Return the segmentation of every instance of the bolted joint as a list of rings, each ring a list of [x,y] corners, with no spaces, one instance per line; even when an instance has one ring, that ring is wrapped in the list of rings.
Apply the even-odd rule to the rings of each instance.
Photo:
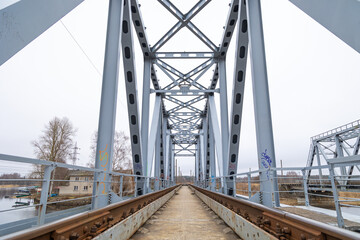
[[[69,240],[76,240],[81,236],[76,232],[74,232],[70,235]]]

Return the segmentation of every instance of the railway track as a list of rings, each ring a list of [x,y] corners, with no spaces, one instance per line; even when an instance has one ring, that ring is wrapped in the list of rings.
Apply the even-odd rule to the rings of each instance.
[[[343,240],[354,239],[360,239],[360,235],[352,232],[302,217],[275,209],[269,208],[259,204],[210,191],[191,185],[191,188],[220,204],[222,208],[224,207],[239,215],[248,221],[279,239],[300,240],[328,240],[339,239]],[[17,240],[32,239],[43,240],[47,239],[52,240],[76,240],[91,239],[101,234],[106,230],[132,215],[146,206],[169,193],[178,187],[178,185],[173,187],[131,199],[118,203],[112,204],[104,208],[79,214],[73,217],[65,219],[13,235],[8,239]]]
[[[242,217],[252,223],[279,239],[286,240],[284,239],[296,240],[294,239],[303,240],[334,240],[336,239],[341,240],[360,239],[360,234],[354,233],[350,231],[322,223],[279,210],[266,207],[260,204],[253,203],[249,201],[236,198],[210,191],[191,185],[192,188],[224,206]]]
[[[152,202],[169,193],[178,187],[178,184],[176,186],[152,193],[141,196],[136,198],[123,201],[123,202],[112,204],[104,208],[79,214],[73,217],[61,220],[16,234],[8,238],[5,235],[5,239],[18,240],[32,239],[41,240],[78,240],[91,239],[138,211]]]

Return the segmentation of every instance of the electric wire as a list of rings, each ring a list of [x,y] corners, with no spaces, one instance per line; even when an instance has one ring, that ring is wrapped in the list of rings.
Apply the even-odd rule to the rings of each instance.
[[[99,75],[101,78],[102,76],[102,75],[96,66],[85,51],[81,46],[74,36],[66,26],[60,18],[60,21],[63,26],[68,33],[79,48],[83,53],[88,60],[92,66],[96,71]],[[122,106],[125,107],[126,107],[124,103],[121,101],[119,101]]]
[[[102,77],[102,75],[96,66],[90,58],[86,53],[79,43],[75,38],[74,36],[69,30],[63,22],[64,21],[60,20],[61,23],[65,29],[69,34],[73,40],[77,45],[79,48],[83,53],[93,67],[99,75],[100,76]]]

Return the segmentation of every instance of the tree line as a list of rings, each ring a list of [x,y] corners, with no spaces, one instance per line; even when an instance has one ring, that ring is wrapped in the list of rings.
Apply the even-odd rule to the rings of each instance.
[[[74,139],[77,131],[67,117],[61,118],[55,117],[46,124],[39,138],[31,143],[34,148],[34,153],[37,159],[61,163],[67,163],[73,157],[72,152],[74,148]],[[131,148],[128,136],[122,131],[116,131],[114,135],[113,164],[113,171],[123,172],[122,171],[131,169]],[[95,162],[97,139],[97,131],[92,135],[90,151],[90,159],[87,165],[93,168]],[[52,173],[52,179],[65,179],[69,169],[61,168],[56,168]],[[33,170],[30,175],[30,178],[42,178],[44,173],[44,166],[40,165],[35,165]]]

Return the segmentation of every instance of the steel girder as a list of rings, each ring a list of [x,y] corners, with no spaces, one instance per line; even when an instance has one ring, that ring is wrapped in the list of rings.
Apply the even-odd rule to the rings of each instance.
[[[101,99],[99,119],[98,135],[96,151],[95,168],[103,170],[103,172],[94,174],[94,185],[93,192],[92,209],[97,209],[106,206],[109,201],[111,176],[106,172],[112,171],[112,158],[115,126],[117,94],[118,84],[118,72],[120,63],[119,54],[121,51],[120,43],[121,39],[123,15],[124,1],[112,0],[109,5],[108,23],[106,43],[104,65],[104,69],[102,85]]]
[[[133,167],[134,174],[139,175],[143,175],[143,157],[141,152],[140,133],[140,127],[138,107],[137,90],[137,78],[135,66],[135,55],[133,43],[133,34],[131,25],[132,21],[132,17],[130,13],[130,6],[128,1],[126,0],[126,5],[125,3],[124,9],[122,27],[122,36],[121,41],[123,53],[123,61],[125,78],[125,82],[127,98],[127,102],[129,123],[132,153]],[[144,188],[144,179],[138,179],[136,189],[138,195],[142,195]]]
[[[355,50],[360,53],[360,32],[353,29],[360,29],[360,2],[357,0],[349,0],[345,1],[339,0],[319,0],[315,1],[309,0],[289,0],[296,6],[316,21],[338,37],[347,44]]]
[[[5,1],[0,7],[1,24],[0,25],[0,66],[31,42],[80,4],[84,0],[62,0],[64,1],[36,0],[31,1],[23,0],[18,1]]]
[[[242,114],[244,94],[245,80],[248,46],[248,29],[247,20],[246,5],[244,1],[241,1],[239,8],[238,14],[237,35],[236,44],[235,61],[233,80],[233,89],[231,106],[230,129],[230,137],[228,154],[229,164],[227,170],[227,175],[232,175],[237,172],[238,164],[238,158],[240,139],[240,134]],[[227,194],[235,196],[235,190],[234,182],[232,178],[230,178],[227,183],[228,187],[228,191]]]
[[[280,205],[276,173],[274,171],[272,175],[269,171],[270,168],[275,168],[276,164],[273,135],[268,84],[265,53],[264,40],[262,25],[261,7],[260,0],[247,1],[247,10],[249,34],[250,46],[253,89],[254,109],[257,141],[258,161],[259,169],[264,171],[260,173],[260,197],[262,204],[272,207],[274,202],[276,207]]]
[[[318,166],[325,165],[332,163],[338,163],[345,162],[349,159],[355,158],[356,160],[359,155],[360,143],[360,120],[358,120],[312,137],[311,140],[307,165],[309,167],[313,166],[315,158]],[[351,185],[351,178],[356,168],[360,173],[360,160],[357,161],[353,161],[354,164],[348,167],[340,166],[340,172],[333,171],[343,189]],[[322,172],[320,168],[318,175],[321,184],[325,180]],[[307,179],[310,179],[312,173],[310,169],[307,173]]]
[[[259,85],[254,87],[255,102],[262,101],[265,107],[255,106],[255,112],[264,111],[268,113],[267,117],[271,119],[268,101],[267,85],[266,71],[263,43],[260,8],[256,1],[245,8],[245,2],[236,0],[231,2],[221,43],[218,47],[202,32],[190,20],[211,1],[201,0],[185,15],[169,0],[159,1],[178,21],[153,47],[149,46],[139,6],[136,0],[131,0],[131,11],[132,15],[125,18],[133,22],[144,56],[143,94],[141,132],[141,139],[139,133],[139,121],[133,127],[131,120],[135,118],[129,115],[131,130],[131,135],[135,134],[139,136],[141,169],[147,177],[153,175],[158,179],[164,178],[173,182],[175,173],[174,164],[176,156],[196,156],[196,171],[198,184],[204,179],[204,187],[208,187],[210,181],[213,190],[215,177],[236,174],[238,154],[243,92],[246,67],[248,35],[247,29],[252,29],[253,39],[260,39],[260,43],[254,40],[253,45],[261,51],[253,51],[254,57],[252,63],[253,71],[260,71],[263,75],[254,77],[254,81]],[[158,52],[160,48],[182,28],[186,27],[209,48],[210,52]],[[237,23],[238,33],[236,45],[236,56],[233,89],[233,96],[230,129],[227,102],[226,53]],[[271,122],[266,124],[257,118],[257,137],[260,155],[265,151],[275,163],[273,150]],[[184,59],[190,61],[194,59],[204,59],[204,62],[185,73],[168,63],[166,59]],[[227,194],[235,194],[234,187],[223,178],[221,182],[222,191]],[[204,86],[201,81],[210,69],[214,70],[209,87]],[[157,75],[157,70],[161,71],[170,82],[164,86],[160,86]],[[149,103],[151,94],[156,95],[154,112],[152,118],[149,113]],[[220,118],[219,120],[215,99],[214,94],[220,94]],[[123,65],[126,73],[130,70],[135,70],[133,60]],[[262,190],[270,183],[263,178]],[[247,19],[252,14],[253,23],[248,26]],[[129,85],[128,92],[136,90],[133,85]],[[124,60],[129,53],[128,49],[124,49]],[[131,34],[128,39],[131,43],[130,51],[132,49]],[[265,204],[270,205],[268,200],[265,196]],[[149,88],[151,80],[154,89]],[[148,121],[153,118],[150,128]],[[152,170],[154,159],[156,168]],[[156,190],[161,186],[156,182]],[[261,159],[258,165],[261,169]],[[220,86],[216,88],[218,80]],[[137,121],[139,114],[135,114]],[[264,127],[268,129],[262,133]],[[236,155],[234,161],[232,155]],[[133,106],[128,103],[128,107]]]

